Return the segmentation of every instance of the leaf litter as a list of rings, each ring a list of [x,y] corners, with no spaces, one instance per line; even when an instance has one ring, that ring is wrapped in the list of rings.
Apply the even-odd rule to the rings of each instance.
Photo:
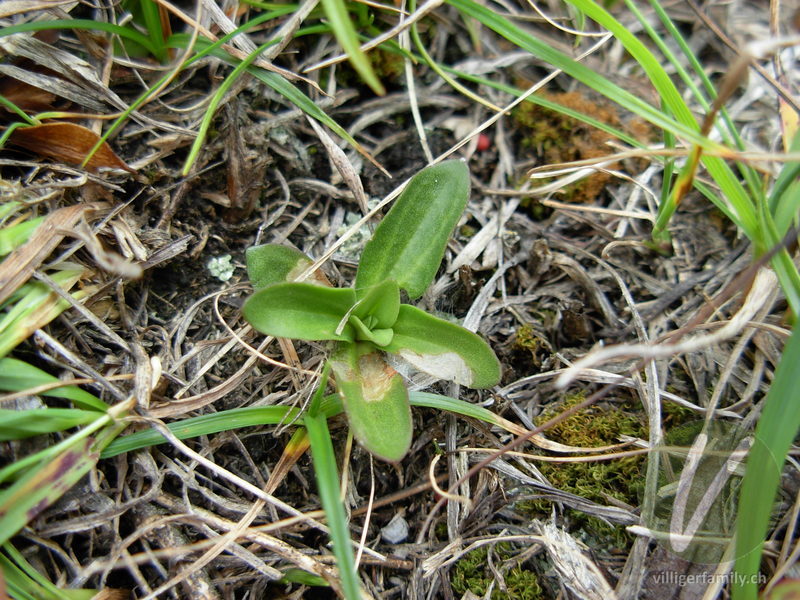
[[[128,432],[192,416],[246,406],[304,405],[319,371],[319,354],[307,345],[263,339],[242,321],[240,310],[250,285],[244,279],[244,251],[256,242],[289,244],[314,257],[329,256],[321,271],[336,287],[349,286],[355,273],[353,259],[332,249],[344,242],[339,227],[366,212],[426,163],[411,112],[417,107],[436,157],[463,143],[474,183],[470,204],[451,241],[444,269],[420,302],[426,309],[455,316],[490,342],[504,366],[503,384],[486,394],[440,384],[434,390],[479,402],[523,428],[532,429],[538,415],[561,405],[567,393],[594,392],[611,384],[594,409],[640,406],[633,416],[649,427],[650,439],[616,439],[625,448],[647,449],[673,419],[703,419],[707,413],[750,422],[770,382],[785,334],[783,301],[774,283],[761,279],[705,314],[753,259],[734,231],[700,196],[689,195],[671,224],[675,253],[661,257],[641,244],[650,232],[661,169],[627,159],[593,169],[603,174],[601,189],[577,203],[558,188],[540,201],[527,175],[533,167],[551,167],[518,120],[499,118],[427,74],[415,81],[413,100],[400,84],[380,99],[352,81],[319,102],[394,178],[390,178],[251,78],[242,79],[213,121],[219,135],[208,139],[188,177],[180,177],[185,144],[200,118],[219,63],[198,64],[160,91],[86,166],[143,171],[145,176],[84,173],[59,163],[79,164],[98,139],[96,123],[49,122],[15,132],[12,140],[38,157],[5,148],[0,163],[12,197],[46,219],[46,228],[2,263],[4,298],[46,265],[69,259],[85,267],[90,295],[15,353],[63,377],[94,380],[89,389],[107,399],[136,397]],[[104,459],[70,491],[38,514],[14,540],[51,579],[67,586],[135,590],[136,596],[219,598],[284,594],[279,572],[296,566],[337,585],[309,463],[301,456],[272,481],[290,430],[261,427],[206,436]],[[369,543],[361,562],[367,592],[374,597],[453,597],[450,580],[467,551],[507,541],[514,552],[487,568],[500,593],[514,566],[533,572],[550,598],[566,588],[575,598],[650,597],[652,573],[677,562],[667,554],[645,562],[647,539],[628,536],[623,545],[611,545],[609,531],[576,524],[575,510],[614,525],[616,534],[638,521],[639,498],[596,500],[551,485],[528,454],[498,456],[487,469],[453,487],[476,464],[512,439],[499,430],[415,408],[417,437],[405,462],[376,471],[371,521],[363,521],[371,475],[368,455],[357,448],[350,454],[346,494],[354,540],[364,532]],[[437,61],[474,73],[494,73],[502,83],[537,82],[546,74],[540,63],[515,51],[505,54],[483,30],[484,55],[476,56],[446,10],[432,35]],[[332,43],[315,48],[296,41],[269,54],[281,67],[324,87],[319,63],[337,54]],[[68,80],[84,90],[107,90],[102,99],[119,110],[136,99],[130,89],[96,76],[96,64],[76,59]],[[753,143],[773,139],[775,112],[756,93],[736,106]],[[643,84],[612,49],[601,48],[586,60],[640,90]],[[564,460],[593,453],[549,438],[544,430],[539,445]],[[407,541],[389,545],[379,537],[401,510],[410,532]],[[151,65],[123,60],[116,67],[123,81],[152,80]],[[725,70],[727,50],[698,28],[695,34],[717,69]],[[436,513],[429,466],[442,451],[437,484],[450,492],[445,511]],[[207,270],[210,259],[231,255],[232,276],[223,283]],[[484,127],[493,144],[481,150],[456,135]],[[567,79],[555,78],[549,90],[597,100]],[[505,92],[476,84],[478,93],[500,107],[514,102]],[[547,25],[535,26],[557,46],[570,39]],[[121,257],[140,267],[141,276],[109,266]],[[224,32],[237,26],[217,10],[211,17]],[[333,421],[336,446],[345,448],[345,429]],[[33,450],[28,441],[12,443],[13,457]],[[52,60],[76,51],[62,40]],[[38,103],[52,101],[53,90],[39,87]],[[693,325],[682,339],[669,338],[687,324]],[[796,497],[795,474],[784,493]],[[528,346],[515,345],[525,327]],[[82,96],[66,93],[60,97],[79,103]],[[473,125],[453,127],[454,117]]]

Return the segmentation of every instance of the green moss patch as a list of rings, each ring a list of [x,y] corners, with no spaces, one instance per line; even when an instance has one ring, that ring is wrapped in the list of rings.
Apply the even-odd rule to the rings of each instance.
[[[607,461],[572,463],[541,463],[537,465],[541,472],[556,488],[602,504],[608,504],[610,498],[632,505],[637,505],[643,481],[642,474],[644,456],[637,456]],[[604,404],[590,406],[547,430],[544,434],[551,440],[572,446],[587,447],[597,447],[619,443],[619,437],[624,435],[647,438],[647,430],[642,417],[629,406],[616,406]],[[570,519],[571,529],[582,529],[588,541],[592,539],[604,548],[628,546],[628,535],[623,528],[610,525],[604,521],[570,509],[566,514]],[[584,400],[583,395],[575,395],[554,407],[546,409],[535,421],[538,426],[573,406]],[[550,502],[542,500],[520,502],[519,508],[528,515],[546,518],[550,515]]]
[[[515,553],[512,545],[507,543],[498,543],[491,548],[493,563],[502,574],[505,581],[505,591],[497,582],[491,594],[492,600],[538,600],[544,597],[537,574],[523,565],[515,565],[506,571],[504,563],[512,559]],[[488,555],[490,548],[485,546],[468,553],[457,562],[451,571],[451,586],[458,597],[462,596],[468,590],[480,597],[484,596],[495,577],[488,565]]]

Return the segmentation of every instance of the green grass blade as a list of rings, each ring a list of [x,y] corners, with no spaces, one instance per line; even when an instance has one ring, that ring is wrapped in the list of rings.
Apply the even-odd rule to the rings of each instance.
[[[82,478],[97,462],[100,452],[126,425],[119,423],[109,424],[110,418],[104,415],[82,431],[71,437],[68,445],[50,460],[30,469],[10,486],[0,492],[0,544],[9,540],[31,520],[53,503]],[[99,428],[100,432],[97,440],[88,436]]]
[[[304,423],[307,429],[311,448],[313,465],[321,502],[326,515],[344,593],[346,600],[360,600],[360,582],[355,566],[355,559],[344,506],[340,498],[340,482],[332,443],[325,416],[320,414],[316,416],[305,416]]]
[[[701,82],[708,96],[712,98],[716,96],[716,90],[713,83],[706,73],[700,61],[694,53],[691,48],[658,0],[650,0],[651,5],[664,26],[683,53],[696,76]],[[746,146],[739,132],[724,107],[719,112],[726,127],[718,127],[727,143],[733,145],[740,150],[745,150]],[[751,195],[762,200],[763,192],[760,185],[760,176],[758,172],[742,161],[736,164],[747,182]],[[708,111],[709,105],[701,90],[695,90],[695,97],[704,109]],[[679,68],[676,58],[675,67]],[[665,177],[664,181],[670,181]],[[684,75],[680,77],[685,80]]]
[[[476,419],[501,428],[513,434],[518,435],[525,432],[525,428],[519,426],[480,406],[458,399],[433,393],[416,391],[417,392],[409,392],[409,401],[412,406],[428,408],[449,412]]]
[[[40,369],[20,360],[12,358],[2,358],[0,362],[0,390],[13,393],[20,392],[41,386],[53,384],[59,382],[58,378],[45,372]],[[40,395],[67,399],[72,401],[77,407],[102,411],[106,411],[108,407],[104,402],[93,395],[76,386],[69,385],[57,387],[41,393]]]
[[[298,417],[299,412],[296,408],[284,406],[267,406],[265,407],[250,407],[227,410],[216,413],[198,416],[167,424],[167,426],[176,437],[182,440],[245,427],[268,425],[275,425],[292,421]],[[101,458],[109,458],[119,454],[168,442],[157,430],[150,429],[118,438],[109,444],[101,454]]]
[[[19,551],[7,542],[0,553],[0,568],[6,584],[9,597],[19,600],[90,600],[97,594],[97,590],[85,589],[59,589],[33,567]]]
[[[341,126],[321,109],[305,94],[299,89],[280,75],[248,63],[244,68],[246,72],[255,77],[282,96],[290,103],[324,125],[363,154],[364,150],[358,142]],[[235,66],[241,63],[220,49],[222,40],[210,45],[207,40],[198,40],[197,45],[202,55],[211,54]],[[172,44],[179,45],[186,41],[185,37],[172,36]],[[197,151],[193,144],[193,153],[187,160],[185,170],[190,164]],[[274,44],[278,40],[272,40],[260,48],[259,52],[270,45]],[[257,53],[251,56],[253,60],[257,57]],[[231,77],[232,73],[226,80]]]
[[[596,72],[517,27],[502,16],[470,0],[447,0],[450,4],[463,13],[474,18],[512,43],[554,66],[638,116],[686,141],[700,146],[707,150],[724,154],[728,152],[724,147],[701,135],[695,119],[667,74],[646,46],[625,28],[605,10],[590,0],[570,0],[570,3],[610,31],[641,65],[656,88],[665,106],[665,110],[661,110],[628,92]],[[758,236],[757,221],[753,205],[738,179],[722,159],[715,156],[704,156],[703,162],[711,175],[722,190],[722,197],[715,200],[718,205],[730,204],[737,223],[751,239]],[[667,113],[675,115],[674,119]]]
[[[147,33],[152,45],[154,56],[161,63],[165,62],[168,57],[165,44],[165,37],[161,21],[158,4],[150,0],[139,0],[139,6],[141,10]]]
[[[90,423],[97,419],[98,412],[78,409],[54,408],[20,410],[0,409],[0,441],[16,440],[52,432],[62,431]]]
[[[610,125],[539,95],[535,94],[527,96],[524,101],[539,105],[587,124],[609,134],[633,147],[641,148],[645,147],[643,143],[625,132]],[[444,70],[468,81],[493,88],[516,97],[522,96],[526,92],[509,85],[472,74],[463,72],[446,66],[441,66]],[[658,160],[658,156],[653,159]]]
[[[207,109],[202,120],[196,137],[189,152],[182,172],[183,176],[187,176],[198,155],[201,147],[206,138],[217,108],[228,91],[245,70],[259,57],[261,53],[269,47],[279,42],[273,39],[261,45],[245,59],[238,63],[231,73],[227,75],[219,87],[214,93],[211,98]]]
[[[175,70],[167,73],[134,101],[108,128],[88,154],[86,160],[88,161],[109,137],[125,123],[132,113],[148,100],[156,90],[158,90],[178,73],[205,56],[221,48],[221,46],[237,35],[264,22],[284,15],[293,12],[292,4],[272,12],[259,15],[213,43],[208,42],[195,54],[186,59],[183,64],[177,66]],[[185,34],[178,34],[170,36],[165,45],[170,48],[187,48],[191,36]]]
[[[719,145],[700,135],[696,123],[691,124],[677,121],[655,107],[617,85],[590,68],[548,45],[544,42],[522,30],[499,14],[471,0],[446,0],[463,14],[474,18],[503,37],[510,42],[559,69],[623,107],[660,128],[669,130],[679,137],[709,149],[720,149]]]
[[[800,162],[789,162],[784,164],[774,184],[768,200],[768,211],[775,219],[776,223],[780,225],[779,236],[785,234],[792,222],[797,220],[798,210],[800,210],[800,197],[798,193],[798,177],[800,177]],[[800,133],[797,133],[792,141],[790,148],[790,152],[800,151]]]
[[[43,31],[48,30],[74,29],[97,30],[129,39],[147,49],[153,56],[157,55],[158,49],[153,46],[150,39],[146,36],[131,28],[104,22],[85,19],[68,19],[55,21],[36,21],[0,28],[0,37],[4,37],[18,33]]]
[[[385,95],[385,89],[373,71],[370,61],[360,47],[358,35],[351,20],[344,0],[320,0],[328,20],[332,31],[347,55],[354,69],[376,94]]]
[[[337,135],[346,141],[358,151],[365,155],[364,149],[346,130],[320,108],[305,94],[291,83],[278,74],[256,67],[249,67],[248,72],[270,87],[276,92],[281,95],[292,104],[333,131]]]
[[[18,247],[25,243],[36,228],[43,222],[45,217],[43,216],[27,220],[17,224],[2,228],[0,231],[0,256],[5,256]]]
[[[698,127],[697,123],[689,108],[660,62],[641,41],[610,14],[592,0],[570,0],[568,1],[611,32],[641,66],[658,92],[667,111],[675,116],[680,123],[696,131]],[[702,161],[709,173],[721,189],[722,195],[715,203],[722,204],[729,203],[734,210],[736,223],[750,239],[756,240],[759,236],[755,206],[743,186],[730,167],[719,157],[705,155]],[[709,148],[704,142],[691,141],[701,147]],[[680,136],[679,132],[672,130],[675,134]]]
[[[36,125],[39,123],[24,112],[25,111],[20,108],[15,104],[0,94],[0,104],[6,107],[9,111],[14,113],[22,119],[29,125]],[[3,145],[0,143],[0,147]],[[5,136],[3,140],[4,142]]]
[[[757,594],[757,578],[763,545],[780,479],[780,471],[786,459],[791,444],[800,428],[800,412],[797,405],[797,391],[800,387],[800,371],[797,367],[800,362],[800,328],[795,327],[784,349],[781,360],[767,394],[755,433],[756,440],[748,456],[739,499],[737,530],[737,558],[735,568],[737,574],[732,588],[733,600],[746,600],[755,599]]]

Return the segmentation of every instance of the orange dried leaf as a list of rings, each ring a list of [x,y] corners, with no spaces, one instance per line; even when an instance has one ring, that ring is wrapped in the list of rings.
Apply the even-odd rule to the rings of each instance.
[[[91,150],[101,138],[94,132],[80,125],[64,122],[57,122],[16,129],[10,137],[10,142],[40,155],[71,164],[82,164]],[[119,158],[107,143],[103,143],[86,164],[87,169],[109,168],[122,169],[132,173],[136,172]]]

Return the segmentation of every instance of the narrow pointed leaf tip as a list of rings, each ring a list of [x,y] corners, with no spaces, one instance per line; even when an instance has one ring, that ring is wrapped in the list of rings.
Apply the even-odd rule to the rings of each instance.
[[[368,352],[362,355],[355,344],[341,344],[330,360],[336,379],[336,385],[340,395],[354,436],[365,449],[378,458],[391,462],[398,462],[406,455],[411,444],[413,428],[407,389],[401,376],[386,363],[378,352]]]
[[[477,335],[460,326],[435,317],[410,305],[402,305],[397,319],[393,327],[394,335],[392,341],[383,350],[400,356],[420,371],[433,376],[473,388],[489,388],[499,383],[501,376],[501,366],[495,354],[486,342]]]
[[[355,287],[360,298],[368,289],[386,280],[393,280],[413,299],[420,297],[433,280],[443,257],[447,243],[466,206],[469,196],[470,185],[469,172],[465,162],[458,160],[450,160],[426,168],[413,177],[377,228],[362,254],[356,278]]]

